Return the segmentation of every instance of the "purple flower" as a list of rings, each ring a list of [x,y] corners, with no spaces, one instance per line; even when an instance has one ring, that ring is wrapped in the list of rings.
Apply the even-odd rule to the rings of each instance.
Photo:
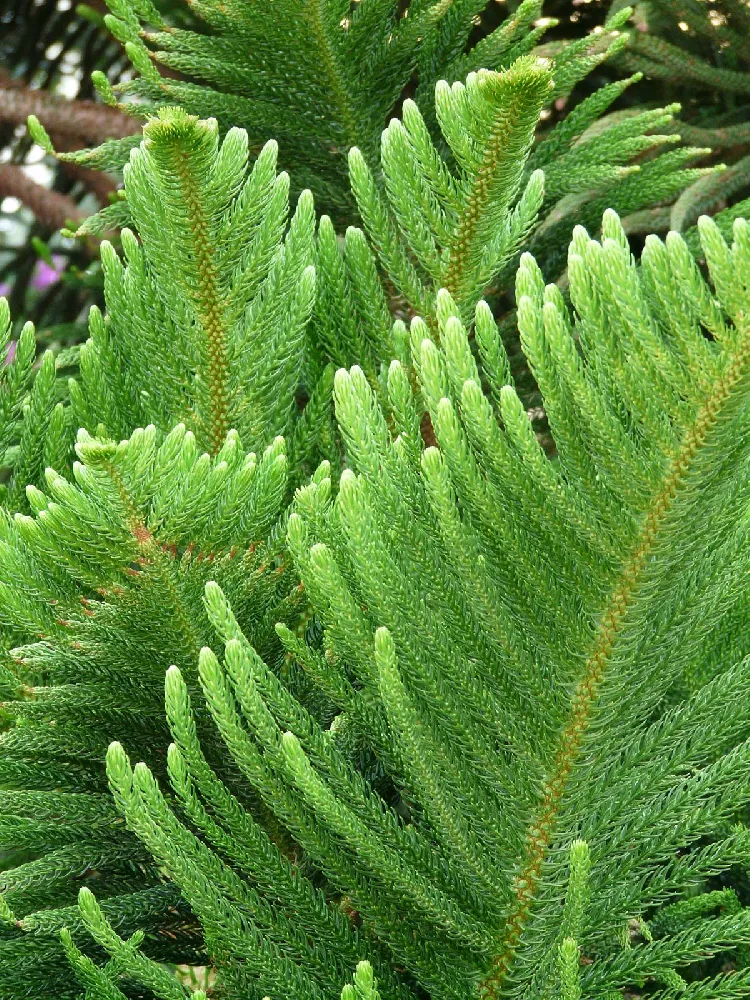
[[[56,255],[52,257],[53,266],[51,266],[41,259],[37,262],[31,284],[34,289],[43,290],[47,288],[58,281],[64,268],[65,258]]]

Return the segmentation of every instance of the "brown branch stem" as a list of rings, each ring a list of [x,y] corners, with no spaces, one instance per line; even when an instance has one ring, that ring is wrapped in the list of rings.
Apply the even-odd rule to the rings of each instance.
[[[29,115],[35,115],[48,131],[79,139],[86,144],[98,144],[109,138],[120,138],[134,133],[140,130],[142,123],[113,108],[92,101],[63,99],[39,90],[5,85],[0,88],[0,122],[16,125],[25,123]]]
[[[15,197],[31,210],[38,221],[45,226],[54,231],[61,229],[69,221],[80,222],[87,216],[70,196],[49,189],[30,178],[22,167],[10,164],[1,164],[0,169],[0,198]]]

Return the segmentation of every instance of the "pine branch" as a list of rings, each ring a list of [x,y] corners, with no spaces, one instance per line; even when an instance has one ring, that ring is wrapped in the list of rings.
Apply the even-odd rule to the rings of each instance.
[[[51,133],[79,140],[81,144],[97,144],[113,138],[118,138],[140,132],[140,123],[116,110],[90,101],[62,99],[44,91],[15,86],[11,87],[0,87],[0,121],[15,125],[24,124],[30,115],[35,115]]]
[[[139,230],[140,246],[129,231],[124,231],[125,267],[107,242],[101,249],[106,293],[123,311],[106,322],[95,310],[91,318],[92,339],[81,356],[82,390],[72,390],[79,423],[93,429],[103,422],[112,433],[127,434],[130,427],[156,420],[165,431],[178,419],[184,419],[213,454],[219,453],[230,426],[257,447],[291,430],[305,360],[305,327],[313,307],[313,207],[308,193],[301,196],[285,240],[283,234],[288,212],[288,178],[275,173],[276,144],[268,143],[247,176],[247,133],[233,129],[220,147],[215,121],[201,122],[173,109],[164,111],[144,129],[144,141],[124,172],[124,198],[84,224],[79,233],[96,232],[122,215]],[[161,374],[158,383],[151,386],[149,377],[157,358]],[[180,289],[180,307],[166,309],[176,289]],[[157,313],[163,329],[153,328]],[[175,256],[174,246],[181,246],[185,253]],[[128,301],[129,314],[120,304]]]
[[[737,335],[746,342],[728,359],[693,421],[685,430],[679,448],[672,457],[662,484],[646,513],[632,552],[625,558],[620,578],[601,616],[598,632],[571,701],[570,717],[561,736],[554,763],[548,776],[539,810],[531,825],[524,864],[516,881],[515,901],[507,916],[507,927],[501,949],[493,961],[493,970],[482,988],[488,996],[497,997],[501,992],[530,912],[544,859],[550,844],[569,776],[582,744],[593,706],[613,652],[620,625],[628,613],[645,568],[655,548],[671,505],[700,449],[705,446],[721,413],[745,375],[750,359],[750,331],[739,330]]]
[[[672,80],[679,79],[691,81],[737,94],[750,94],[750,73],[716,67],[700,58],[685,52],[676,46],[652,35],[637,32],[632,35],[624,61],[632,70],[643,72],[650,76]]]
[[[23,167],[7,164],[0,164],[0,197],[15,197],[31,211],[40,223],[53,232],[62,228],[68,223],[82,221],[85,216],[75,201],[70,196],[51,190],[28,176]]]

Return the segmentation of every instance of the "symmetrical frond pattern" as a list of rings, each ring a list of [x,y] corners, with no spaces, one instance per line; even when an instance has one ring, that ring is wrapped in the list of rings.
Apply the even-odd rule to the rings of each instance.
[[[331,212],[340,213],[350,208],[345,179],[345,151],[356,145],[375,155],[380,130],[416,68],[420,49],[429,39],[457,51],[465,45],[475,14],[485,6],[485,0],[459,3],[443,0],[411,3],[406,18],[393,0],[367,0],[353,5],[347,0],[284,0],[274,5],[272,16],[263,4],[201,2],[191,10],[202,22],[200,31],[170,26],[150,3],[113,2],[106,24],[124,44],[140,77],[115,89],[119,94],[138,95],[148,109],[174,103],[201,117],[216,116],[224,130],[240,123],[258,143],[273,135],[281,145],[285,166],[291,169],[296,183],[310,187]],[[167,68],[168,75],[161,75],[154,62]],[[157,29],[144,31],[141,21]],[[127,105],[135,113],[143,113],[136,105]],[[454,15],[441,27],[448,11]]]
[[[288,176],[276,173],[276,144],[270,141],[247,174],[248,136],[240,129],[231,130],[220,145],[216,121],[199,122],[178,110],[166,109],[144,129],[143,141],[125,169],[125,197],[139,240],[128,229],[123,232],[124,263],[106,242],[101,250],[109,318],[93,309],[90,322],[91,339],[83,349],[73,401],[79,424],[94,431],[101,422],[109,434],[127,436],[133,428],[153,421],[166,431],[180,418],[194,431],[201,446],[217,453],[231,427],[253,448],[263,448],[275,435],[290,433],[295,413],[295,394],[302,377],[306,327],[314,302],[313,236],[316,222],[310,193],[303,194],[289,223]]]
[[[549,96],[571,104],[560,129],[539,128],[540,139],[555,133],[556,156],[572,153],[556,172],[554,188],[579,195],[572,204],[561,206],[558,214],[568,215],[598,192],[610,191],[607,204],[626,214],[672,200],[701,173],[684,175],[678,167],[690,166],[705,149],[688,149],[660,163],[640,162],[642,153],[665,139],[647,134],[669,121],[663,111],[637,115],[630,122],[602,120],[603,134],[578,156],[570,147],[583,130],[582,119],[601,117],[620,91],[619,80],[579,103],[574,89],[605,60],[622,52],[628,38],[622,31],[633,11],[620,8],[603,27],[569,42],[545,42],[544,36],[558,21],[544,16],[542,0],[524,0],[496,27],[484,27],[475,43],[477,23],[497,24],[497,16],[485,0],[419,0],[399,5],[389,0],[285,0],[274,5],[204,2],[160,13],[149,0],[112,0],[106,24],[123,45],[138,75],[113,87],[100,72],[93,77],[105,101],[139,117],[176,104],[201,118],[216,117],[222,133],[238,125],[248,130],[253,156],[272,135],[280,144],[283,167],[290,170],[295,189],[309,188],[337,226],[356,221],[346,173],[346,155],[356,147],[380,184],[379,148],[382,128],[404,97],[415,98],[430,135],[445,154],[435,90],[438,81],[452,85],[479,71],[505,72],[520,58],[541,53],[551,61],[554,87]],[[87,151],[61,155],[63,159],[105,170],[120,169],[137,137],[126,137]],[[572,228],[568,219],[566,227],[555,234],[556,251],[564,253]],[[645,169],[641,184],[620,186],[639,165]],[[119,205],[104,210],[111,225],[122,225]],[[588,220],[593,226],[604,208],[597,203]]]
[[[660,200],[673,197],[704,170],[683,169],[701,150],[683,149],[654,158],[641,169],[630,161],[671,139],[652,132],[669,124],[676,106],[609,121],[600,118],[633,80],[606,86],[586,99],[531,151],[541,112],[557,94],[565,67],[528,54],[500,73],[481,70],[469,74],[465,83],[438,82],[435,92],[435,111],[448,156],[435,145],[420,108],[411,99],[404,102],[401,120],[393,119],[382,135],[381,162],[385,195],[362,153],[356,148],[349,153],[351,183],[362,218],[385,270],[414,311],[434,320],[437,290],[448,289],[467,323],[479,299],[490,286],[496,289],[541,225],[536,241],[557,267],[561,243],[568,244],[573,209],[597,224],[604,202],[631,213],[644,206],[655,193]],[[613,49],[623,40],[615,35]]]

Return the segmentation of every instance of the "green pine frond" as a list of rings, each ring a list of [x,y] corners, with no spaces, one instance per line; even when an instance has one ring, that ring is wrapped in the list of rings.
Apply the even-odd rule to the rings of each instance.
[[[384,269],[413,311],[434,320],[437,289],[446,288],[458,305],[463,320],[470,321],[477,303],[486,290],[499,291],[523,247],[536,246],[544,260],[561,270],[560,252],[567,243],[572,228],[571,215],[595,222],[608,205],[627,215],[657,201],[669,201],[708,171],[683,169],[707,150],[684,148],[650,158],[641,165],[632,162],[676,138],[657,132],[670,124],[678,105],[609,120],[601,115],[637,77],[603,87],[581,103],[532,149],[541,112],[553,99],[561,66],[530,55],[517,60],[501,73],[481,71],[469,74],[465,84],[439,82],[435,92],[436,114],[449,157],[435,145],[419,106],[409,99],[403,103],[402,120],[393,119],[382,136],[381,160],[385,194],[380,191],[377,177],[357,148],[349,153],[351,183],[361,215]]]
[[[16,341],[11,339],[10,315],[7,301],[0,297],[0,350],[3,356],[0,373],[0,495],[4,506],[10,510],[26,510],[25,491],[26,484],[39,484],[47,461],[54,460],[66,468],[69,458],[69,427],[68,414],[59,398],[61,394],[56,374],[55,358],[51,351],[45,352],[40,362],[36,363],[37,344],[33,324],[25,323]]]
[[[362,216],[387,272],[413,308],[428,315],[434,313],[434,290],[444,284],[464,309],[471,309],[485,287],[518,248],[534,225],[543,197],[543,175],[535,172],[522,189],[524,168],[540,112],[552,88],[548,65],[528,56],[503,73],[481,72],[469,76],[466,84],[439,84],[436,91],[436,108],[441,129],[459,169],[453,172],[436,150],[416,103],[408,101],[404,104],[403,121],[392,120],[382,139],[382,165],[388,199],[383,198],[362,154],[356,149],[349,154],[351,183]]]
[[[180,419],[196,434],[199,445],[217,454],[230,428],[236,429],[251,448],[264,448],[276,435],[287,435],[292,429],[305,356],[305,328],[313,307],[315,283],[313,256],[314,211],[309,193],[301,195],[294,216],[289,220],[288,177],[276,173],[276,144],[269,141],[248,173],[248,136],[240,129],[231,130],[220,144],[216,121],[199,122],[178,109],[165,109],[144,128],[142,145],[133,152],[125,173],[125,197],[138,239],[128,229],[122,233],[123,262],[108,243],[101,245],[108,318],[92,310],[89,341],[81,351],[80,376],[71,390],[77,423],[95,431],[101,424],[109,435],[127,436],[134,427],[153,422],[166,432]]]
[[[164,670],[173,662],[192,674],[197,653],[213,634],[201,600],[203,583],[209,578],[221,579],[246,625],[270,658],[278,655],[273,626],[280,613],[294,616],[293,584],[272,534],[285,495],[287,476],[281,439],[259,457],[243,452],[233,431],[216,459],[199,453],[194,436],[181,425],[164,437],[151,426],[118,445],[80,434],[72,482],[49,470],[46,493],[29,486],[29,499],[34,515],[4,520],[2,548],[3,631],[28,639],[12,651],[3,684],[14,696],[5,703],[5,716],[15,724],[2,735],[0,838],[4,849],[42,852],[41,860],[6,871],[5,883],[23,903],[22,913],[37,912],[68,898],[82,869],[100,869],[110,892],[133,891],[161,881],[160,873],[134,842],[124,838],[121,825],[99,793],[103,787],[102,757],[112,735],[127,739],[156,764],[166,732],[161,707]],[[246,512],[241,525],[234,517],[235,504]]]
[[[674,123],[671,130],[680,135],[685,142],[719,151],[730,169],[699,181],[679,199],[669,223],[670,227],[683,230],[695,222],[701,213],[713,212],[736,201],[739,192],[746,198],[750,187],[746,166],[747,123],[750,89],[750,22],[746,6],[737,0],[725,0],[716,9],[692,0],[657,0],[639,6],[636,24],[625,29],[627,44],[614,61],[617,66],[641,72],[665,93],[675,95],[678,101],[688,92],[692,99],[686,103],[683,120]],[[746,214],[746,208],[738,211],[738,215]]]
[[[731,279],[744,261],[747,224],[738,222],[731,250],[707,219],[700,224],[719,308],[679,237],[648,241],[641,271],[634,267],[617,218],[605,215],[601,244],[577,230],[569,257],[570,294],[576,310],[575,327],[556,286],[546,287],[532,259],[523,259],[517,286],[522,342],[544,400],[558,455],[552,463],[543,455],[513,389],[498,387],[498,413],[493,414],[455,306],[445,300],[438,348],[421,320],[412,325],[414,360],[440,450],[425,449],[418,467],[401,436],[392,442],[359,370],[337,374],[337,413],[357,475],[344,477],[324,535],[306,518],[290,521],[290,544],[327,630],[329,650],[355,668],[364,692],[384,703],[408,793],[422,804],[421,820],[464,873],[453,891],[480,886],[473,864],[505,886],[505,895],[486,889],[487,900],[503,900],[500,920],[472,911],[496,940],[473,967],[487,994],[522,991],[560,934],[558,903],[565,873],[559,838],[580,835],[591,846],[590,905],[577,945],[595,961],[581,971],[582,989],[592,995],[669,974],[699,957],[685,934],[669,943],[647,944],[618,955],[617,930],[671,895],[698,883],[709,873],[698,852],[688,850],[669,875],[659,866],[710,833],[713,819],[730,815],[746,801],[744,727],[724,729],[717,720],[728,703],[715,692],[744,682],[746,651],[735,645],[736,666],[710,660],[722,641],[720,606],[737,599],[743,539],[747,345],[745,292]],[[695,929],[708,942],[743,944],[746,935],[744,912]],[[687,684],[679,709],[659,712]],[[724,842],[728,867],[737,857],[731,840]],[[729,740],[720,752],[713,738],[720,729]],[[470,817],[472,827],[462,832],[454,817]],[[493,808],[476,796],[502,795]],[[687,581],[677,568],[687,561],[693,569]],[[701,680],[693,690],[696,660],[702,663]],[[556,596],[540,608],[536,592]],[[472,622],[455,642],[457,622]],[[434,777],[421,771],[427,760],[437,768]],[[487,853],[466,846],[477,837]]]
[[[222,134],[238,125],[247,130],[253,156],[273,134],[280,146],[283,166],[290,171],[296,190],[309,187],[338,226],[355,220],[346,172],[346,156],[356,147],[380,184],[379,148],[381,128],[405,96],[414,96],[432,139],[440,142],[441,117],[436,106],[436,84],[460,82],[479,71],[504,72],[520,59],[541,56],[553,65],[554,88],[548,99],[573,100],[573,115],[579,106],[572,92],[605,61],[620,55],[634,33],[625,31],[632,9],[619,9],[602,27],[574,40],[541,44],[557,20],[543,17],[541,0],[525,0],[496,27],[486,31],[475,44],[472,35],[479,18],[489,13],[486,0],[415,0],[400,7],[391,0],[285,0],[269,8],[261,4],[191,4],[195,25],[178,27],[173,12],[161,15],[152,4],[110,2],[112,13],[105,20],[133,63],[137,77],[110,87],[99,73],[96,82],[104,101],[143,118],[166,106],[179,106],[200,118],[216,117]],[[558,183],[582,187],[588,170],[594,190],[614,181],[645,151],[677,136],[649,136],[649,130],[669,121],[664,112],[638,117],[629,134],[614,134],[586,151],[597,158],[591,166],[584,155],[568,179],[568,163],[558,173]],[[93,149],[59,155],[81,165],[110,170],[123,167],[135,140],[131,135]],[[122,224],[125,209],[117,204],[104,210],[107,224]],[[84,229],[100,232],[104,216]],[[609,161],[601,155],[601,145],[610,147]],[[651,206],[659,196],[643,198]],[[569,230],[561,242],[567,246]]]

